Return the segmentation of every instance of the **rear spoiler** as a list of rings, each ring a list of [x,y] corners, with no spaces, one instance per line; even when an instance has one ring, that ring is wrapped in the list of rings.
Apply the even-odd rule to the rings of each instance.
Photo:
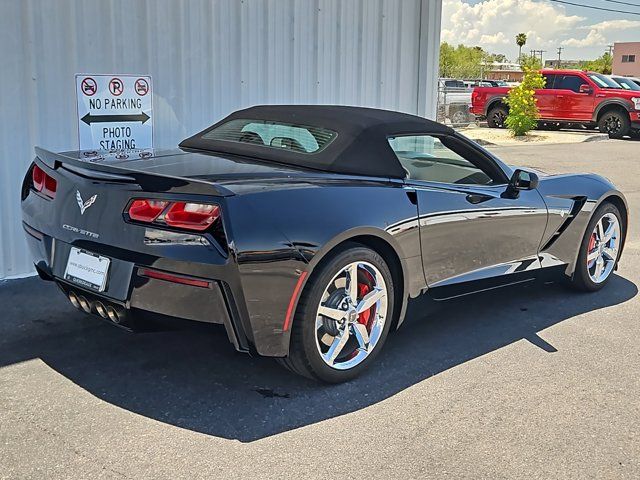
[[[175,176],[171,176],[153,173],[127,168],[123,163],[112,165],[80,159],[65,153],[55,153],[39,147],[35,147],[36,159],[55,171],[62,168],[84,177],[100,180],[124,183],[135,183],[140,185],[145,191],[160,192],[172,189],[178,193],[199,194],[221,196],[233,196],[233,192],[214,182],[205,180]]]

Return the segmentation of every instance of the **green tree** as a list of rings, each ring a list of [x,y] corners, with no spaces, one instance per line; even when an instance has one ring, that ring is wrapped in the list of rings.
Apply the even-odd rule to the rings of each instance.
[[[486,56],[486,60],[491,63],[496,62],[501,63],[505,63],[509,61],[507,57],[503,54],[487,54]]]
[[[519,48],[519,53],[518,58],[521,59],[522,57],[522,48],[526,43],[527,39],[527,35],[524,33],[520,33],[516,35],[515,39],[517,44]]]
[[[443,41],[440,48],[440,57],[439,61],[440,73],[441,77],[460,78],[471,78],[480,77],[487,55],[480,47],[470,47],[462,45],[455,47]]]
[[[537,119],[540,117],[534,90],[544,88],[545,81],[539,70],[539,60],[535,59],[537,61],[532,60],[523,62],[522,67],[524,74],[521,84],[511,89],[508,94],[506,102],[509,107],[509,112],[505,123],[515,136],[522,136],[537,126]]]
[[[581,62],[581,68],[591,71],[608,75],[612,73],[612,56],[607,52],[600,57],[594,60],[590,61]]]

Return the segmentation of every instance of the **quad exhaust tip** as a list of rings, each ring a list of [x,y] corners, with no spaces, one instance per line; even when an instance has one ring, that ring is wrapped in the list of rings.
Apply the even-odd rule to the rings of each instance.
[[[73,306],[78,309],[82,309],[81,308],[78,297],[74,292],[70,292],[68,295],[68,297]]]
[[[99,301],[92,303],[83,296],[72,291],[68,293],[68,298],[74,307],[87,313],[92,313],[93,308],[102,318],[109,320],[117,325],[121,325],[125,319],[125,314],[123,310],[110,305],[106,305]]]
[[[106,312],[108,317],[112,322],[116,324],[120,324],[121,322],[121,316],[117,310],[113,307],[112,306],[108,306],[107,308],[106,306]]]
[[[78,301],[82,310],[86,313],[91,313],[92,309],[91,305],[87,299],[83,296],[78,296]]]
[[[99,301],[98,300],[95,304],[95,308],[98,314],[103,318],[108,318],[108,315],[107,310],[103,304]]]

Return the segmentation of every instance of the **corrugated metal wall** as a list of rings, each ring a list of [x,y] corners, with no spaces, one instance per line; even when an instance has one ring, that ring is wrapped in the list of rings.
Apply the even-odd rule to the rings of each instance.
[[[334,103],[384,107],[433,117],[435,111],[441,0],[136,0],[0,0],[0,212],[0,279],[31,273],[32,269],[20,222],[19,193],[21,180],[33,156],[35,144],[59,151],[77,148],[76,106],[74,84],[74,73],[120,73],[153,75],[155,147],[175,146],[182,138],[207,126],[237,108],[262,103]]]

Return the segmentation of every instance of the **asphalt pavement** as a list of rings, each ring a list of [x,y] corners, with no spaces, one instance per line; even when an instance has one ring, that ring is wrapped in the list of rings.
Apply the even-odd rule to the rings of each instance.
[[[628,197],[632,218],[628,241],[619,270],[606,288],[594,294],[578,294],[559,284],[530,285],[474,295],[413,314],[400,331],[391,336],[376,364],[365,376],[344,385],[325,386],[291,375],[269,359],[248,357],[233,351],[223,330],[179,331],[131,335],[74,310],[54,285],[33,278],[0,282],[0,478],[172,478],[222,478],[298,479],[303,478],[640,479],[640,305],[637,286],[640,281],[640,233],[637,213],[640,206],[640,141],[605,141],[585,144],[498,147],[493,150],[510,163],[535,167],[550,172],[592,171],[609,177]]]

